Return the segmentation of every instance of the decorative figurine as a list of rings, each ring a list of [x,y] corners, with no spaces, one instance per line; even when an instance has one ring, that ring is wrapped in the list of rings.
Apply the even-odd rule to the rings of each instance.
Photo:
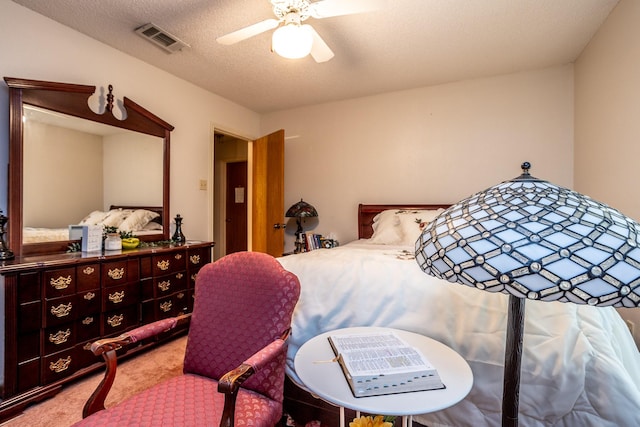
[[[175,231],[172,237],[173,241],[179,244],[182,244],[186,242],[186,239],[182,231],[182,222],[183,218],[182,218],[179,213],[175,218],[175,222],[176,226]]]
[[[14,253],[8,248],[6,244],[5,237],[6,232],[5,230],[5,226],[8,220],[8,219],[2,212],[0,209],[0,260],[9,260],[14,259]]]

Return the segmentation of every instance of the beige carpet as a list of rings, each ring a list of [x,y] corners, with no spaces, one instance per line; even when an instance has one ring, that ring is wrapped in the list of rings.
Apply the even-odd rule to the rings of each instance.
[[[124,361],[119,365],[115,381],[105,403],[107,407],[120,401],[165,379],[178,375],[182,372],[182,367],[187,337],[183,336],[160,346]],[[65,386],[61,392],[54,397],[27,408],[23,414],[0,425],[4,427],[68,427],[82,418],[82,409],[87,399],[103,377],[103,371],[69,385]]]

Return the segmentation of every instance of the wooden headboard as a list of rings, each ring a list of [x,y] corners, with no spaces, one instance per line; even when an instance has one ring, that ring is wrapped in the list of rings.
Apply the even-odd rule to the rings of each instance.
[[[373,218],[379,213],[385,210],[394,209],[429,209],[433,210],[441,208],[447,208],[451,205],[445,204],[379,204],[375,205],[363,204],[359,204],[358,209],[358,239],[369,238],[373,235],[373,231],[372,227],[373,223]]]

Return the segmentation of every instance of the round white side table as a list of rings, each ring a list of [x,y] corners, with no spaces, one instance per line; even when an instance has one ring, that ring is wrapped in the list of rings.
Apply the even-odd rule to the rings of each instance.
[[[403,427],[411,424],[413,415],[434,412],[452,406],[462,400],[469,392],[473,383],[473,377],[470,367],[459,354],[447,346],[433,339],[414,333],[396,329],[376,327],[356,327],[335,330],[324,333],[313,338],[302,345],[295,356],[294,365],[297,374],[305,387],[314,395],[340,408],[340,427],[345,427],[344,407],[356,410],[359,416],[360,411],[371,414],[403,416]],[[351,334],[392,331],[409,344],[420,350],[438,372],[446,388],[442,389],[364,397],[354,397],[338,362],[326,362],[336,357],[327,338],[331,335],[342,334]]]

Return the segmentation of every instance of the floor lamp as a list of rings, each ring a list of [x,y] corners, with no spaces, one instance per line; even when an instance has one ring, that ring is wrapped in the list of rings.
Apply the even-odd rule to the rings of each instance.
[[[612,208],[581,194],[533,177],[529,173],[530,163],[524,162],[520,176],[473,195],[451,206],[430,223],[416,242],[416,260],[423,271],[436,277],[482,290],[509,294],[503,387],[502,427],[518,426],[518,413],[525,306],[526,299],[572,303],[597,306],[637,307],[640,303],[640,224]]]

